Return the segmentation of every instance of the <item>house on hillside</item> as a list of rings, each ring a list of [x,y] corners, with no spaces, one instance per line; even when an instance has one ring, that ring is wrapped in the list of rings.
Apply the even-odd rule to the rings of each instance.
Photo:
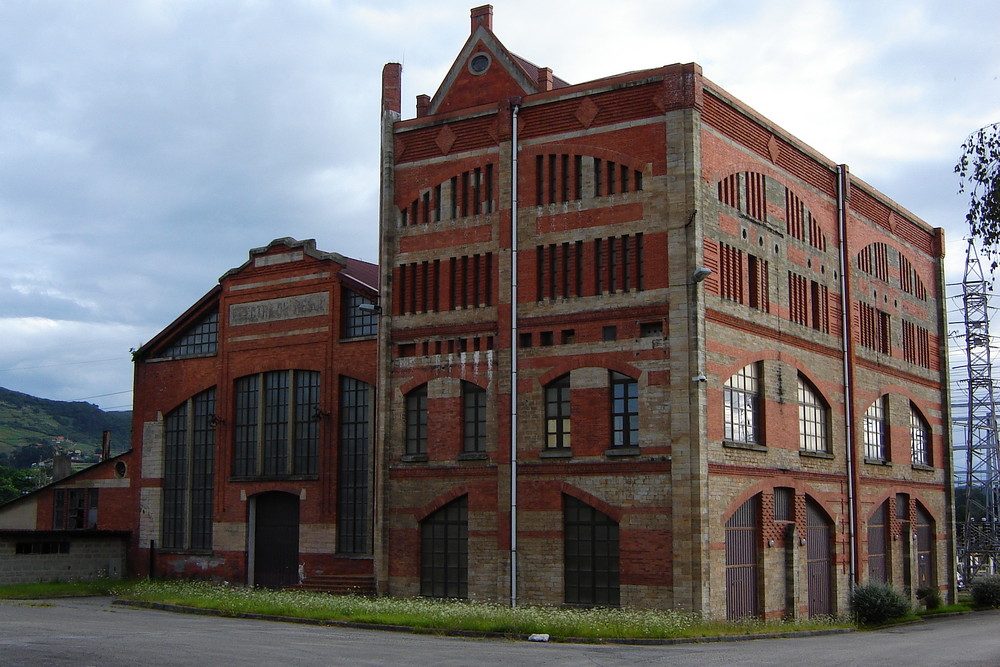
[[[388,593],[551,604],[622,605],[685,609],[726,617],[843,614],[851,581],[887,581],[911,594],[921,584],[954,591],[943,276],[943,234],[705,78],[698,64],[677,64],[573,84],[509,51],[492,31],[492,6],[471,11],[471,33],[435,94],[417,96],[415,118],[401,119],[401,65],[389,63],[383,70],[379,441],[385,443],[379,479],[384,539],[376,552],[379,589]]]

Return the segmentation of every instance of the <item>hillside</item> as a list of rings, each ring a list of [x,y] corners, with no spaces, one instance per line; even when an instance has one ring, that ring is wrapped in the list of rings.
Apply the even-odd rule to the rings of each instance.
[[[128,449],[130,440],[131,411],[106,412],[92,404],[84,402],[66,402],[43,399],[0,387],[0,457],[7,459],[26,446],[42,443],[50,444],[59,440],[58,447],[70,450],[79,449],[85,453],[100,452],[103,430],[111,431],[112,453],[118,453]]]

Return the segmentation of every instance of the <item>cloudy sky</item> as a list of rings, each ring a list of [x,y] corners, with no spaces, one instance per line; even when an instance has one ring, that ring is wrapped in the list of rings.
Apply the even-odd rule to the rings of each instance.
[[[468,35],[470,2],[300,0],[0,0],[0,386],[57,400],[86,400],[107,409],[131,408],[131,349],[143,344],[213,286],[225,271],[246,261],[247,251],[279,237],[315,238],[319,248],[375,262],[377,242],[379,72],[386,61],[404,63],[404,117],[412,117],[416,94],[433,94]],[[952,170],[964,138],[975,128],[1000,120],[1000,6],[993,0],[826,0],[542,2],[495,1],[494,31],[510,49],[572,83],[678,62],[698,61],[709,78],[929,222],[949,230],[949,280],[961,278],[965,203]]]

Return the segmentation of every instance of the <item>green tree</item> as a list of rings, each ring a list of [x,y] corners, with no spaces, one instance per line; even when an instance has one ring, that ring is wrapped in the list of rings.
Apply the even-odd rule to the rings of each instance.
[[[36,471],[15,469],[3,466],[0,466],[0,504],[4,503],[19,497],[24,494],[33,490],[39,486],[39,477]]]
[[[960,177],[960,192],[967,192],[970,197],[969,211],[966,217],[972,235],[978,240],[983,251],[990,260],[992,272],[1000,265],[1000,123],[993,123],[982,128],[970,135],[962,145],[962,155],[954,170]]]

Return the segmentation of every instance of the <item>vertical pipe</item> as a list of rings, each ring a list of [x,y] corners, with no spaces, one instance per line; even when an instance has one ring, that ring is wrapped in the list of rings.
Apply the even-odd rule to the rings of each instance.
[[[854,405],[852,344],[850,319],[850,287],[848,278],[847,233],[848,226],[846,205],[848,181],[847,165],[837,165],[837,213],[840,230],[839,256],[841,291],[842,340],[843,352],[843,373],[845,393],[845,415],[846,459],[848,478],[848,517],[850,540],[849,556],[850,560],[850,583],[852,587],[858,582],[857,567],[859,548],[857,531],[856,492],[857,477],[854,450]]]
[[[512,105],[511,163],[511,330],[510,425],[510,606],[517,607],[517,436],[518,370],[517,366],[518,346],[517,308],[518,282],[517,254],[518,242],[518,199],[517,194],[518,176],[518,143],[517,128],[519,105]]]

